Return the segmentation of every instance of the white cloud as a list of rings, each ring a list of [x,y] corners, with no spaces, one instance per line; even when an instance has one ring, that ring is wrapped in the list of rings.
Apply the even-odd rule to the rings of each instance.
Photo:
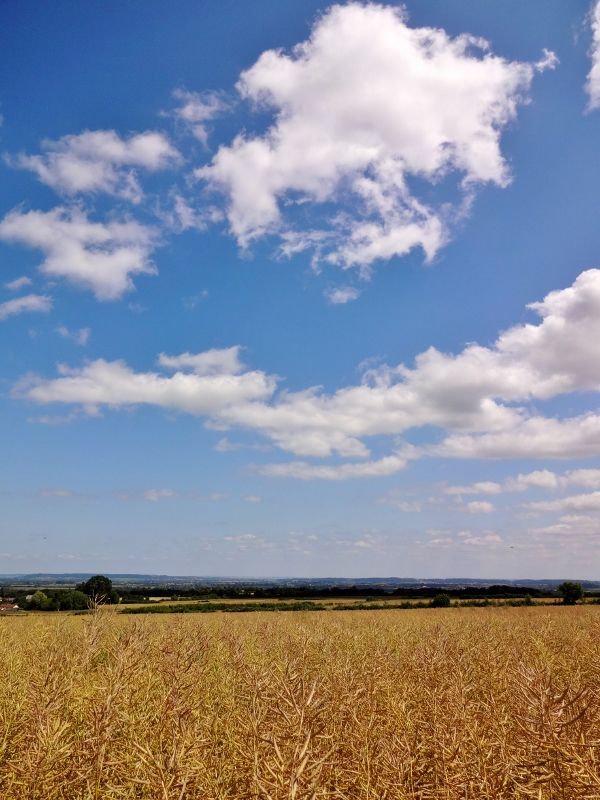
[[[330,396],[316,390],[286,394],[274,406],[236,409],[230,422],[263,430],[283,447],[309,455],[328,455],[333,448],[343,455],[366,455],[362,437],[380,434],[396,435],[416,426],[431,425],[456,432],[431,452],[454,456],[573,456],[600,453],[600,419],[592,415],[565,421],[526,416],[526,409],[512,404],[538,398],[544,399],[579,390],[600,390],[600,365],[594,344],[600,337],[600,269],[583,272],[570,288],[550,293],[542,302],[530,306],[542,318],[540,323],[519,325],[504,332],[490,348],[471,344],[456,356],[443,354],[432,348],[416,357],[414,369],[401,365],[368,371],[361,386],[342,388]]]
[[[85,213],[79,209],[59,207],[47,212],[31,211],[25,213],[15,210],[6,215],[0,222],[0,240],[16,242],[42,251],[45,256],[40,268],[46,276],[64,278],[76,285],[92,290],[99,300],[114,300],[133,288],[132,276],[140,273],[155,274],[156,270],[150,261],[150,253],[154,244],[154,232],[149,228],[133,221],[99,223],[90,221]]]
[[[569,496],[549,501],[542,501],[527,503],[525,507],[532,511],[545,512],[583,512],[596,511],[600,510],[600,491],[588,493]]]
[[[51,310],[52,304],[52,299],[45,295],[30,294],[0,303],[0,321],[22,313],[37,312],[47,313]]]
[[[243,500],[248,503],[255,504],[261,503],[263,499],[259,496],[255,495],[248,495],[243,497]]]
[[[84,346],[88,343],[91,332],[90,328],[70,329],[63,325],[57,327],[56,331],[61,337],[69,340],[80,346]]]
[[[113,407],[125,407],[141,404],[148,404],[198,415],[216,415],[225,410],[229,405],[265,399],[272,395],[275,387],[275,381],[261,372],[247,372],[241,375],[213,374],[201,375],[177,371],[174,375],[167,377],[154,373],[135,373],[121,361],[108,362],[99,358],[80,369],[70,369],[64,366],[60,367],[61,377],[49,382],[38,382],[28,379],[25,385],[17,387],[17,394],[23,391],[28,398],[41,403],[74,403],[93,409],[104,404]]]
[[[582,536],[584,540],[590,537],[600,537],[600,521],[598,518],[580,514],[567,514],[560,517],[557,522],[546,526],[531,529],[531,533],[546,536],[548,535],[560,537],[564,536],[572,541],[577,541],[578,537]]]
[[[586,89],[588,94],[588,110],[595,110],[600,108],[600,2],[597,0],[594,4],[591,13],[592,44],[591,57],[591,67],[587,77]]]
[[[500,483],[493,481],[480,481],[469,485],[449,486],[444,489],[444,493],[448,495],[467,495],[484,494],[495,495],[505,492],[521,492],[531,488],[543,488],[550,489],[558,487],[558,478],[554,473],[548,470],[537,470],[532,472],[511,477]]]
[[[160,355],[159,366],[176,373],[169,376],[157,372],[137,373],[122,362],[93,361],[78,369],[64,369],[58,378],[21,387],[22,394],[40,403],[60,402],[95,407],[102,405],[118,407],[144,403],[206,416],[209,426],[222,430],[237,426],[260,432],[281,448],[302,457],[324,457],[336,453],[345,458],[367,458],[370,452],[364,440],[371,436],[396,436],[415,427],[434,426],[447,432],[440,444],[420,448],[423,454],[464,458],[539,457],[574,457],[600,454],[600,416],[592,413],[569,419],[530,417],[522,403],[580,390],[600,391],[600,363],[594,343],[600,339],[600,269],[583,272],[570,288],[550,293],[543,301],[530,307],[542,317],[538,324],[521,324],[506,331],[489,347],[471,344],[457,355],[444,354],[432,348],[417,356],[413,368],[401,364],[368,370],[359,385],[344,387],[330,394],[315,386],[303,391],[275,393],[279,379],[259,371],[244,371],[237,347],[174,356]],[[400,452],[378,460],[336,465],[285,464],[268,466],[272,474],[332,478],[387,474],[400,470],[415,451],[400,447]],[[523,490],[530,486],[551,487],[555,478],[545,470],[518,476],[504,490]],[[475,493],[495,493],[494,482],[479,482]]]
[[[270,464],[260,468],[260,473],[266,476],[292,478],[307,480],[319,479],[330,480],[343,480],[351,478],[378,477],[393,474],[405,468],[407,464],[407,459],[399,455],[391,455],[375,461],[367,461],[355,463],[346,463],[338,465],[319,465],[302,462],[292,462],[281,464]]]
[[[172,113],[174,117],[186,125],[201,143],[206,146],[208,141],[208,123],[227,110],[228,106],[221,96],[213,92],[198,93],[176,88],[173,93],[173,97],[180,103]]]
[[[136,170],[141,169],[152,172],[163,169],[178,162],[181,157],[164,134],[154,131],[149,131],[123,138],[112,130],[86,131],[77,135],[67,135],[56,141],[47,140],[42,143],[45,152],[41,155],[19,155],[13,161],[14,165],[34,172],[40,180],[60,193],[69,196],[81,193],[100,192],[120,197],[138,203],[143,195]]]
[[[337,287],[326,291],[325,295],[330,304],[336,305],[343,304],[356,300],[360,296],[360,292],[356,288],[348,286],[343,287]]]
[[[556,58],[548,52],[538,64],[511,62],[493,54],[485,41],[464,34],[453,39],[441,29],[408,27],[403,10],[374,4],[335,5],[318,19],[308,40],[297,45],[289,55],[280,50],[266,51],[240,78],[237,87],[241,97],[275,114],[275,121],[262,137],[240,133],[229,146],[221,146],[210,165],[195,173],[228,196],[228,225],[242,247],[268,233],[283,234],[285,252],[316,246],[326,260],[344,267],[359,266],[365,273],[374,261],[402,255],[419,245],[430,260],[448,237],[447,214],[441,205],[419,199],[410,185],[414,177],[434,185],[452,175],[458,204],[468,205],[475,186],[486,183],[504,186],[511,180],[500,146],[501,134],[524,101],[535,71],[555,66]],[[325,223],[325,230],[290,231],[290,215],[282,210],[298,201],[316,205],[317,225],[323,226],[321,203],[338,203],[338,209]]]
[[[535,417],[522,421],[510,430],[479,435],[465,434],[454,434],[449,436],[438,446],[431,448],[430,453],[439,456],[470,459],[485,458],[495,459],[506,458],[574,458],[600,455],[600,415],[589,413],[577,417],[562,419]]]
[[[559,477],[559,482],[561,486],[577,486],[588,489],[600,489],[600,469],[578,469],[567,472],[565,475]]]
[[[417,356],[414,367],[384,367],[366,372],[362,385],[340,389],[329,396],[315,389],[285,394],[273,406],[255,405],[229,410],[224,419],[234,424],[261,430],[279,445],[301,455],[328,455],[333,449],[345,456],[368,455],[362,438],[371,435],[392,435],[429,424],[455,433],[433,450],[434,454],[471,457],[530,456],[570,456],[600,453],[600,418],[589,415],[569,422],[528,416],[524,408],[512,404],[538,398],[543,399],[579,390],[600,390],[600,365],[594,344],[600,337],[600,269],[583,272],[570,288],[551,293],[541,302],[530,306],[541,318],[541,323],[518,325],[501,334],[492,346],[468,345],[458,356],[444,354],[432,348]]]
[[[473,514],[487,514],[491,513],[496,509],[492,503],[485,501],[472,501],[465,504],[465,509],[468,513]]]
[[[444,493],[448,495],[461,495],[466,494],[470,495],[475,494],[499,494],[502,490],[502,485],[496,482],[488,481],[482,481],[467,485],[449,486],[444,489]]]
[[[5,283],[4,286],[7,289],[11,291],[17,291],[21,289],[31,285],[32,283],[31,279],[26,276],[22,276],[10,281]]]
[[[229,348],[219,349],[212,349],[196,354],[185,353],[177,356],[159,355],[158,362],[161,366],[171,369],[188,369],[198,375],[212,375],[227,374],[238,375],[244,368],[239,356],[241,348],[237,345]]]
[[[557,488],[559,484],[557,476],[551,470],[537,470],[524,474],[519,474],[514,478],[507,479],[504,490],[518,492],[526,491],[530,488],[553,489]]]

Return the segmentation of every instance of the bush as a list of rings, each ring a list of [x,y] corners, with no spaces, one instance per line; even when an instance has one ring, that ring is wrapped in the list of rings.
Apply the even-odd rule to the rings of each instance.
[[[33,610],[48,611],[56,610],[53,601],[44,592],[37,590],[26,604],[26,608]]]
[[[114,590],[110,579],[102,575],[97,575],[92,577],[85,582],[77,585],[76,590],[83,593],[97,603],[118,603],[120,599],[118,593]]]
[[[431,607],[438,608],[445,608],[451,606],[451,600],[449,594],[441,593],[432,598]]]
[[[565,581],[558,586],[558,591],[562,596],[564,605],[575,605],[578,601],[582,599],[584,594],[582,585],[579,582]]]

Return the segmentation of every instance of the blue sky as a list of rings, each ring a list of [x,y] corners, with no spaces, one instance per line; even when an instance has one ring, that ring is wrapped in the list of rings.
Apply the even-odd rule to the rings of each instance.
[[[587,2],[437,2],[329,5],[310,2],[141,3],[11,2],[0,7],[0,252],[0,572],[83,571],[229,575],[357,575],[598,578],[600,533],[600,363],[595,346],[600,330],[600,286],[597,187],[600,176],[600,13]]]

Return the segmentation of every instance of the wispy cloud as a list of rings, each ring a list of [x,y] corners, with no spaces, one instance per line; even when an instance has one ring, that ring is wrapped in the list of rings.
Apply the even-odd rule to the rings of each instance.
[[[173,117],[185,126],[205,147],[208,143],[210,122],[228,110],[229,104],[222,94],[214,92],[194,92],[183,89],[175,89],[172,94],[178,104],[174,110],[165,114]]]
[[[46,295],[29,294],[24,296],[0,303],[0,320],[4,320],[10,317],[26,313],[48,313],[52,307],[52,298]]]
[[[588,109],[593,111],[600,108],[600,2],[597,0],[594,3],[590,12],[590,20],[592,35],[591,60],[591,67],[587,77],[586,85],[586,89],[588,96]]]
[[[26,276],[21,276],[4,284],[5,288],[11,291],[18,291],[32,284],[32,282],[30,278]]]
[[[91,332],[90,328],[86,327],[78,329],[70,329],[63,325],[57,327],[56,331],[61,337],[69,340],[80,346],[86,346],[89,340]]]
[[[331,305],[339,305],[346,304],[355,300],[360,296],[360,292],[356,288],[349,286],[337,287],[326,290],[325,295]]]

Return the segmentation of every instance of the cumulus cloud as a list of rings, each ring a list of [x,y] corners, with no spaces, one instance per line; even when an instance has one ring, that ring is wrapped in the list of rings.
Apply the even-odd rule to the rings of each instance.
[[[558,477],[559,486],[577,486],[588,489],[600,489],[600,469],[595,469],[578,469],[570,471],[563,475]]]
[[[600,2],[597,0],[594,4],[591,13],[592,44],[591,55],[591,67],[587,77],[586,89],[588,96],[588,110],[595,110],[600,109]]]
[[[541,318],[537,324],[520,324],[502,333],[492,346],[468,345],[459,355],[449,355],[432,348],[416,357],[414,366],[386,366],[367,372],[361,385],[340,389],[329,396],[316,389],[286,394],[271,406],[257,405],[230,410],[227,417],[231,423],[262,430],[284,448],[302,455],[327,455],[333,450],[345,456],[368,455],[362,437],[399,434],[411,428],[432,425],[453,433],[430,451],[434,454],[458,457],[572,456],[600,454],[600,418],[592,414],[567,421],[528,416],[521,403],[582,390],[600,391],[600,365],[594,344],[600,336],[600,269],[582,273],[569,288],[550,293],[544,300],[529,307]]]
[[[445,432],[441,443],[420,448],[429,455],[466,458],[537,457],[571,457],[600,454],[600,416],[592,413],[569,419],[555,419],[529,415],[523,403],[581,390],[600,391],[600,364],[594,344],[600,337],[600,269],[583,272],[569,288],[549,294],[544,300],[529,307],[541,317],[537,324],[521,324],[503,332],[490,347],[471,344],[455,356],[431,348],[416,357],[414,366],[386,366],[366,371],[361,383],[328,393],[316,386],[303,391],[276,393],[278,379],[259,371],[249,371],[241,364],[238,347],[159,357],[160,368],[175,374],[138,373],[122,362],[93,361],[78,369],[64,369],[56,380],[39,379],[20,389],[22,395],[41,403],[60,402],[92,407],[148,404],[206,416],[208,425],[221,429],[240,427],[260,432],[279,447],[301,457],[324,457],[336,453],[344,458],[367,459],[370,451],[364,440],[372,436],[396,436],[416,427],[434,426]],[[318,467],[308,464],[273,465],[270,474],[331,479],[374,474],[389,474],[402,468],[406,458],[415,456],[415,451],[395,445],[395,454],[376,460]],[[519,491],[531,486],[552,486],[555,479],[544,470],[517,476],[504,490]],[[494,494],[497,488],[485,482],[476,485],[476,494]],[[448,493],[468,493],[461,487]]]
[[[532,511],[547,512],[583,512],[596,511],[600,510],[600,491],[597,491],[589,493],[568,496],[554,500],[533,502],[526,504],[526,508]]]
[[[154,274],[156,271],[150,260],[150,254],[155,242],[154,231],[134,221],[100,223],[91,221],[84,212],[76,208],[58,207],[48,212],[36,211],[23,212],[15,210],[6,215],[0,222],[0,240],[19,243],[42,251],[44,258],[39,269],[47,276],[65,279],[78,286],[92,290],[99,300],[115,300],[133,288],[132,276],[138,274]]]
[[[38,312],[46,313],[50,311],[52,306],[52,298],[46,295],[30,294],[0,303],[0,320],[4,320],[12,316],[19,315],[23,313]]]
[[[505,487],[507,491],[523,492],[531,488],[550,489],[558,488],[559,480],[555,474],[549,470],[536,470],[529,473],[519,474],[514,478],[506,480]]]
[[[198,415],[217,415],[233,405],[265,399],[272,395],[276,382],[261,372],[247,372],[241,375],[223,374],[198,374],[179,371],[168,377],[155,373],[135,373],[122,361],[109,362],[99,359],[90,362],[80,369],[71,369],[65,366],[60,367],[61,378],[46,382],[29,379],[15,391],[24,393],[28,398],[41,403],[74,403],[93,409],[103,405],[117,408],[143,404],[148,404]]]
[[[600,521],[597,517],[593,517],[583,514],[567,514],[561,516],[557,521],[549,525],[531,529],[531,533],[545,536],[562,537],[566,537],[572,541],[576,541],[580,536],[585,540],[591,537],[596,537],[600,536]]]
[[[251,68],[242,73],[237,88],[242,98],[275,115],[275,120],[262,136],[239,133],[229,146],[221,146],[210,165],[198,169],[196,175],[226,195],[229,226],[242,248],[267,233],[283,235],[285,252],[317,248],[325,260],[346,267],[357,266],[366,274],[374,261],[403,255],[419,246],[430,260],[448,237],[448,216],[442,205],[417,196],[414,178],[436,185],[447,179],[453,184],[457,205],[467,205],[475,187],[487,183],[505,186],[511,178],[499,144],[503,130],[516,116],[518,105],[525,101],[535,71],[554,66],[555,57],[547,51],[539,64],[512,62],[492,53],[487,42],[466,34],[453,38],[441,29],[409,27],[403,9],[356,2],[331,7],[314,25],[309,39],[297,45],[289,54],[277,49],[264,52]],[[290,208],[300,202],[312,225],[294,230]],[[322,205],[338,204],[323,228]]]
[[[123,138],[112,130],[100,130],[65,136],[58,140],[45,140],[42,144],[45,153],[36,155],[21,154],[11,161],[16,166],[34,172],[40,180],[61,194],[71,196],[82,193],[105,193],[138,203],[143,195],[138,176],[139,169],[151,172],[163,169],[178,162],[181,157],[164,134],[154,131],[149,131]]]
[[[471,459],[486,458],[494,459],[507,458],[574,458],[600,455],[600,415],[589,413],[574,417],[562,419],[535,417],[522,421],[510,430],[477,435],[469,434],[454,434],[446,437],[440,445],[432,448],[431,453],[439,456]]]

